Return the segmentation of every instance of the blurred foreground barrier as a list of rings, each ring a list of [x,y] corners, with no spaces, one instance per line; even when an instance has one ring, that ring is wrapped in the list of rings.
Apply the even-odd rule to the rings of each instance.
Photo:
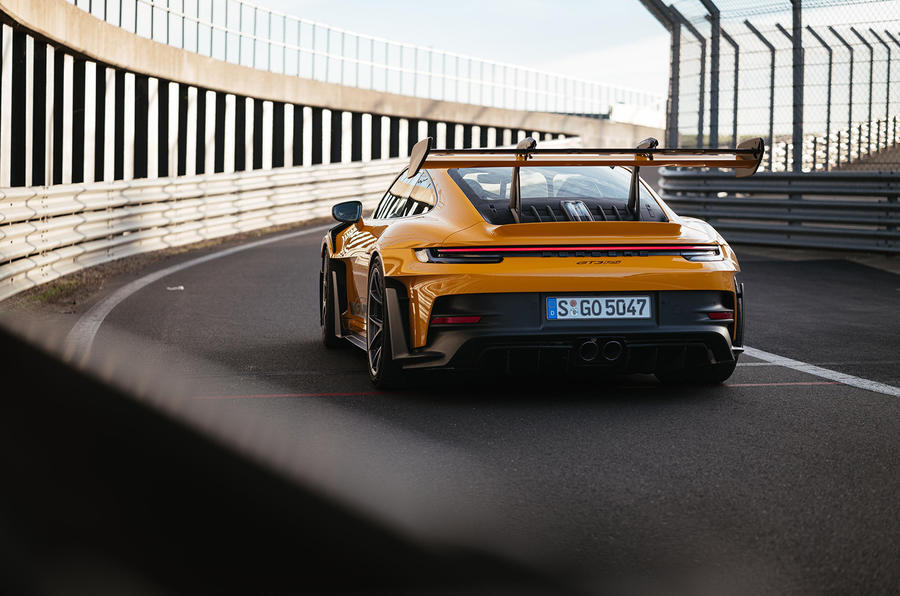
[[[709,221],[731,242],[779,246],[830,248],[891,253],[900,253],[900,201],[900,172],[820,172],[796,174],[788,172],[761,172],[749,178],[737,178],[727,173],[666,169],[661,170],[660,188],[662,196],[680,215],[696,217]]]
[[[380,198],[406,160],[394,159],[361,164],[341,164],[160,179],[6,189],[0,190],[0,300],[34,286],[93,265],[140,253],[163,249],[272,226],[301,222],[329,215],[331,205],[341,200],[360,199],[368,207]]]

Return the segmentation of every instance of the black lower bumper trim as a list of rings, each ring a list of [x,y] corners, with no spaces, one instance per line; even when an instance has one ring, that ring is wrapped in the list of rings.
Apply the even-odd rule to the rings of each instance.
[[[704,335],[677,338],[612,336],[581,336],[565,338],[474,338],[463,344],[445,366],[455,369],[485,369],[517,374],[533,372],[589,371],[617,373],[649,373],[673,371],[733,360],[738,356],[720,335]],[[611,344],[622,346],[620,351],[610,350],[606,358],[604,347]],[[583,350],[582,346],[587,343],[595,344],[598,349]],[[432,361],[429,366],[436,366],[440,361]]]
[[[544,315],[546,295],[537,293],[481,294],[447,296],[439,298],[433,309],[434,316],[477,314],[482,317],[480,323],[469,325],[434,325],[429,331],[428,344],[420,350],[408,350],[400,360],[405,369],[436,368],[505,370],[513,373],[537,370],[585,370],[633,373],[665,372],[735,360],[741,349],[732,346],[733,322],[709,320],[707,312],[734,308],[732,293],[718,291],[651,291],[652,317],[644,320],[598,321],[548,321]]]

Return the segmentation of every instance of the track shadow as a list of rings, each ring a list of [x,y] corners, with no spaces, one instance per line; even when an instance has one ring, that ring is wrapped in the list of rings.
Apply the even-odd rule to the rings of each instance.
[[[553,373],[518,375],[500,374],[489,372],[435,371],[410,374],[401,386],[390,391],[391,398],[398,400],[421,400],[425,398],[441,402],[505,405],[538,404],[615,404],[620,402],[654,404],[660,404],[687,399],[693,401],[719,398],[729,390],[721,386],[669,386],[661,384],[651,375],[584,374],[575,376],[563,376]]]

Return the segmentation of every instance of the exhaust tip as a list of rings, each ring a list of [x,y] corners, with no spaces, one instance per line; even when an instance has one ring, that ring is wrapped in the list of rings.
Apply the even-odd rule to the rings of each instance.
[[[612,340],[605,343],[601,351],[603,358],[608,361],[613,362],[619,359],[622,355],[624,351],[624,345],[620,342],[616,340]]]
[[[591,362],[595,360],[600,353],[600,348],[595,340],[591,339],[583,342],[578,348],[577,351],[579,357],[582,361]]]

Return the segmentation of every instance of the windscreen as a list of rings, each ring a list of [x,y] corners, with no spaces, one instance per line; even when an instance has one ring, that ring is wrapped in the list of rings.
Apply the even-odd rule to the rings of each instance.
[[[603,166],[563,166],[559,167],[520,167],[520,182],[523,222],[568,221],[573,219],[573,213],[589,213],[591,221],[617,221],[634,219],[627,206],[632,172],[623,168]],[[513,172],[513,168],[476,167],[449,169],[449,174],[487,221],[496,224],[513,223],[513,218],[508,209]],[[668,221],[651,192],[642,183],[640,187],[641,221]],[[573,203],[578,207],[573,211]]]

